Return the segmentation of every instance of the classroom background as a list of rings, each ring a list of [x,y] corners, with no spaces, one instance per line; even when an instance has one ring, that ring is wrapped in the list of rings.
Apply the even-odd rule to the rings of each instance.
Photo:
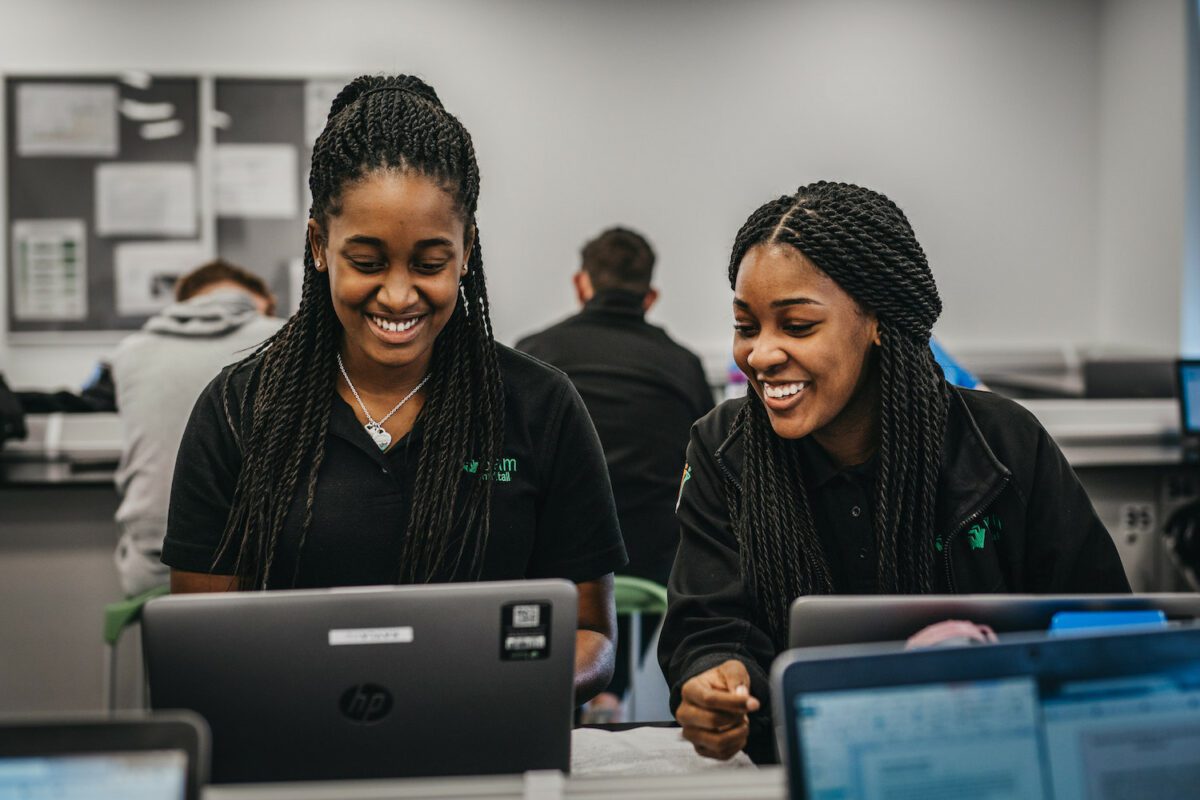
[[[1024,398],[1064,449],[1117,542],[1136,591],[1187,588],[1154,537],[1170,509],[1195,495],[1194,481],[1181,466],[1177,402],[1162,397],[1127,406],[1085,398],[1085,364],[1099,357],[1169,361],[1200,352],[1200,57],[1194,0],[808,0],[607,2],[378,0],[211,0],[207,2],[4,0],[0,78],[193,81],[203,104],[222,82],[280,80],[303,86],[368,73],[412,73],[427,79],[473,135],[483,176],[479,218],[497,339],[507,344],[572,312],[579,247],[596,232],[619,223],[645,232],[659,256],[655,282],[663,297],[649,317],[700,354],[715,393],[728,377],[732,320],[726,260],[738,226],[763,199],[820,178],[855,182],[881,190],[903,207],[927,253],[946,308],[934,333],[946,348],[994,387]],[[9,486],[0,549],[0,585],[13,604],[0,615],[0,666],[17,677],[0,696],[0,712],[98,706],[102,692],[98,609],[120,595],[111,567],[113,486],[103,485]],[[76,389],[128,330],[16,330],[0,324],[0,370],[13,388]],[[284,287],[288,261],[302,255],[303,219],[271,228],[268,257],[247,248],[234,259]],[[201,163],[195,239],[220,254],[221,227]],[[7,190],[0,193],[0,264],[10,269],[15,213]],[[220,136],[204,110],[193,131],[208,155]],[[13,308],[11,276],[0,272],[0,310]],[[119,695],[136,698],[140,678],[126,674]],[[71,422],[63,435],[87,439],[86,423]],[[60,522],[52,537],[41,530],[50,515]],[[297,189],[299,216],[308,199]]]

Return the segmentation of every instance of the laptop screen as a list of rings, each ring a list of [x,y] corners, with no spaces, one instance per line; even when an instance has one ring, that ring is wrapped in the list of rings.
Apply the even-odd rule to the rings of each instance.
[[[1200,783],[1200,664],[1173,671],[1113,679],[1061,681],[1024,676],[964,682],[882,687],[797,694],[794,698],[806,793],[810,800],[844,800],[976,797],[994,800],[1043,797],[1048,800],[1109,799],[1141,797],[1150,785],[1158,798],[1191,797]]]
[[[32,757],[0,757],[0,800],[27,800],[31,798],[52,798],[56,800],[185,800],[188,780],[188,756],[183,750],[150,750],[144,751],[78,754]]]
[[[1179,390],[1184,434],[1200,434],[1200,361],[1183,360],[1179,362],[1178,368]]]

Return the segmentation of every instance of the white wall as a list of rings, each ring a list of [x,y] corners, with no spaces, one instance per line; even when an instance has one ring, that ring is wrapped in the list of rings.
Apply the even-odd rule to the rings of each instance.
[[[729,341],[728,250],[739,224],[758,203],[816,178],[846,179],[885,191],[906,209],[928,253],[946,305],[938,335],[957,348],[1125,342],[1172,352],[1178,347],[1184,111],[1184,0],[811,0],[807,2],[553,2],[549,0],[342,0],[211,0],[207,2],[23,0],[5,3],[0,72],[148,70],[232,74],[292,74],[412,71],[427,77],[475,136],[484,178],[480,219],[498,336],[504,342],[565,314],[573,304],[568,281],[580,243],[606,225],[620,222],[646,231],[660,253],[658,320],[720,364]],[[56,385],[80,380],[107,346],[38,348],[10,345],[0,332],[0,363],[17,384]]]

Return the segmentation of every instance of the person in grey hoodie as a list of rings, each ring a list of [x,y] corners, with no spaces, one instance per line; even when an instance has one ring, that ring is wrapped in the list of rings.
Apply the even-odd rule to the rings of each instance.
[[[217,259],[181,277],[175,288],[176,302],[146,322],[142,329],[121,342],[110,363],[123,434],[122,457],[115,481],[122,496],[116,515],[119,537],[115,560],[122,588],[129,597],[168,582],[169,570],[160,561],[176,454],[193,406],[204,388],[223,367],[242,358],[277,331],[283,321],[272,317],[275,301],[264,282],[254,274]]]

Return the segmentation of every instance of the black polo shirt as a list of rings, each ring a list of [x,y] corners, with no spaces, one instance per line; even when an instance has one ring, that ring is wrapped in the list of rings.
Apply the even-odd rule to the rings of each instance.
[[[508,347],[498,346],[505,399],[505,428],[502,455],[488,479],[493,480],[490,533],[479,578],[485,580],[558,577],[580,582],[596,579],[623,567],[626,559],[600,443],[579,395],[564,374]],[[335,394],[313,506],[313,517],[297,570],[297,549],[306,496],[303,479],[284,524],[272,572],[271,588],[388,584],[396,582],[424,427],[423,418],[386,453],[380,452],[344,401]],[[241,466],[240,453],[220,400],[224,374],[209,385],[194,408],[178,454],[162,562],[181,570],[232,574],[235,551],[214,562]],[[465,484],[490,474],[485,465],[466,463],[460,478]],[[247,369],[233,375],[234,414],[247,387]],[[469,576],[449,572],[429,577],[431,582],[467,580]]]
[[[833,581],[833,592],[839,594],[876,594],[878,590],[876,535],[874,528],[877,455],[862,464],[839,469],[826,452],[808,436],[798,441],[807,494],[815,525]]]

